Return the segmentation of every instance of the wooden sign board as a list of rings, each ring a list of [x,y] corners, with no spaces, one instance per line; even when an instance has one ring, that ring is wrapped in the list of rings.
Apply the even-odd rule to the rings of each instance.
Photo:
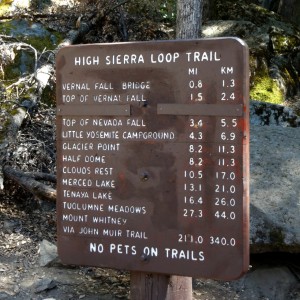
[[[242,40],[232,38],[221,38],[189,41],[167,41],[82,45],[63,48],[57,56],[57,196],[58,251],[63,263],[115,268],[147,272],[229,280],[237,278],[248,270],[249,244],[249,131],[248,110],[249,88],[248,49]]]

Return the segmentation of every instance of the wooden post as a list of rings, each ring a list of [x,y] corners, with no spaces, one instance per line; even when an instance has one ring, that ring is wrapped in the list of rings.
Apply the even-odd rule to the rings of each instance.
[[[192,277],[187,277],[168,275],[137,272],[131,272],[131,300],[171,300],[192,300]]]
[[[150,274],[139,272],[131,272],[131,300],[138,300],[192,300],[192,277],[186,277],[170,275],[154,274]],[[177,18],[176,39],[187,39],[198,38],[200,33],[202,17],[202,12],[203,0],[177,0]]]

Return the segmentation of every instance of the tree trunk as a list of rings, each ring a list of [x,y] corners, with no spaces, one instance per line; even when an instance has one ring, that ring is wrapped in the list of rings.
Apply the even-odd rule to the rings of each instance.
[[[177,0],[177,15],[176,38],[179,39],[196,39],[201,35],[200,32],[202,20],[202,16],[203,0]]]
[[[141,300],[139,299],[147,300],[151,299],[152,300],[192,300],[192,287],[191,278],[187,277],[175,276],[156,274],[150,274],[139,272],[131,272],[131,300]]]
[[[293,19],[294,16],[295,18],[294,11],[295,13],[296,0],[280,0],[277,12],[282,16],[287,19]]]

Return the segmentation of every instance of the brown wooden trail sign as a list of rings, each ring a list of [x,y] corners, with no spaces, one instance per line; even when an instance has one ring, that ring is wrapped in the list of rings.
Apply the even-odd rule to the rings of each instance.
[[[63,48],[57,55],[57,166],[58,183],[57,190],[58,250],[63,263],[116,268],[136,271],[228,280],[237,278],[248,270],[249,260],[249,87],[248,48],[243,41],[235,38],[219,38],[202,40],[146,42],[82,45]]]

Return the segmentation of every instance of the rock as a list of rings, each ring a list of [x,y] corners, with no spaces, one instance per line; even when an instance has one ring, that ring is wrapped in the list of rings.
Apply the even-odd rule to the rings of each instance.
[[[274,257],[275,262],[271,262],[264,256],[265,261],[269,262],[256,261],[255,264],[248,273],[239,279],[229,282],[225,282],[210,280],[206,280],[196,279],[194,282],[193,291],[194,295],[200,295],[194,299],[228,299],[251,300],[255,300],[259,299],[264,300],[299,300],[299,290],[300,286],[298,281],[297,272],[283,263],[278,261],[279,257]]]
[[[250,101],[250,118],[251,124],[256,125],[260,125],[277,126],[279,125],[285,127],[300,127],[300,117],[290,108],[282,105],[278,105],[256,101]]]
[[[2,2],[6,3],[1,6],[5,6],[5,9],[2,8],[2,14],[15,14],[23,10],[27,11],[31,9],[31,10],[38,11],[45,11],[49,10],[49,6],[51,9],[51,4],[55,3],[57,5],[73,7],[75,1],[73,0],[12,0],[8,1],[2,1]]]
[[[4,220],[3,222],[3,226],[4,232],[9,233],[11,233],[17,230],[18,227],[22,227],[21,222],[19,220],[7,219],[9,220]]]
[[[232,284],[233,288],[237,291],[239,291],[239,298],[237,298],[241,300],[258,299],[290,299],[290,293],[297,283],[297,279],[290,270],[289,268],[283,266],[277,267],[272,267],[264,266],[246,274],[243,278]]]
[[[43,267],[48,265],[54,262],[58,257],[57,251],[57,247],[53,244],[46,240],[43,240],[40,244],[39,252],[40,254],[39,265]]]
[[[0,277],[1,278],[0,285],[0,299],[11,299],[16,296],[19,292],[19,289],[15,282],[14,281],[13,283],[11,278],[4,277]],[[14,299],[16,299],[15,297]]]
[[[248,44],[250,51],[251,88],[250,91],[251,98],[260,101],[282,104],[286,99],[296,97],[300,92],[300,87],[299,83],[300,71],[299,65],[300,57],[299,53],[300,45],[300,29],[284,20],[278,15],[265,9],[258,5],[253,4],[248,4],[241,0],[237,1],[227,0],[228,1],[215,0],[215,20],[211,20],[205,23],[202,30],[202,34],[205,38],[230,36],[238,37],[244,40]]]
[[[284,5],[281,1],[275,0],[264,0],[262,4],[264,7],[275,12],[277,12],[287,19],[293,22],[298,25],[299,28],[300,26],[300,17],[299,19],[300,13],[300,2],[298,1],[291,1],[290,3],[286,3],[285,1]]]
[[[1,45],[1,54],[0,58],[3,68],[3,77],[7,80],[13,80],[20,76],[23,76],[29,73],[36,71],[37,67],[37,51],[41,52],[45,50],[52,50],[56,48],[63,38],[61,34],[57,32],[53,32],[47,29],[46,27],[39,23],[33,23],[26,20],[10,20],[0,24],[0,29],[2,33],[12,37],[22,43],[8,44]],[[41,72],[47,72],[47,70],[41,70]]]
[[[35,293],[40,293],[47,290],[50,290],[56,287],[56,284],[52,279],[44,278],[35,283],[34,290],[35,288]]]
[[[251,228],[250,233],[251,249],[252,253],[265,252],[267,251],[300,252],[300,183],[300,129],[296,128],[276,126],[263,126],[252,125],[250,135],[250,197],[251,209],[250,213],[251,219]]]

